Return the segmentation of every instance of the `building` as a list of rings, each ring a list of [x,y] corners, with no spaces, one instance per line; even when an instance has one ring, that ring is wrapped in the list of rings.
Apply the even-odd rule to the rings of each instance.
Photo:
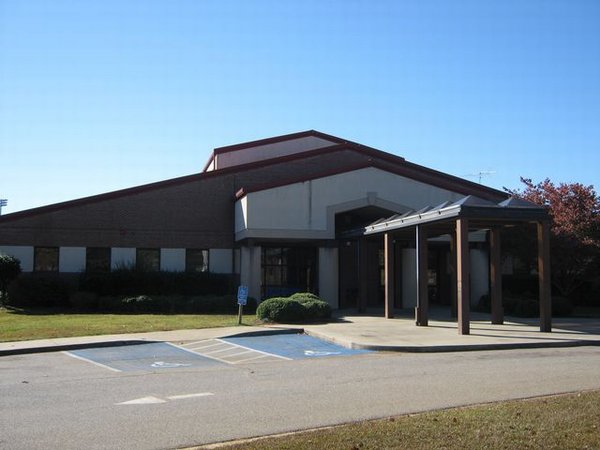
[[[517,221],[546,222],[545,210],[510,198],[505,193],[406,161],[401,157],[313,130],[215,149],[201,173],[0,216],[0,251],[20,258],[24,271],[43,272],[101,271],[132,265],[144,270],[203,271],[232,274],[249,287],[249,295],[260,298],[306,290],[316,292],[334,308],[385,306],[388,316],[394,308],[422,307],[421,324],[426,324],[426,301],[456,306],[459,316],[484,294],[497,292],[497,276],[489,270],[499,272],[498,261],[489,256],[494,227]],[[454,264],[456,250],[466,267]],[[542,225],[539,236],[547,241]],[[455,233],[461,221],[463,233]],[[455,279],[457,274],[470,282]],[[473,226],[467,225],[467,212]]]

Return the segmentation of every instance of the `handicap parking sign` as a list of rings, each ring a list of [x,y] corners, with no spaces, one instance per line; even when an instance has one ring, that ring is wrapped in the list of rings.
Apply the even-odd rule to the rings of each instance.
[[[241,284],[238,288],[237,300],[238,304],[243,306],[247,304],[248,292],[248,287]]]

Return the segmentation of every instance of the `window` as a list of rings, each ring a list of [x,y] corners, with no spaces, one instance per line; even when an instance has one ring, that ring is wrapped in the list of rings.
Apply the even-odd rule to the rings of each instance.
[[[286,296],[296,292],[315,292],[316,284],[316,259],[317,261],[316,249],[311,247],[262,247],[262,290],[263,298],[274,296]]]
[[[105,273],[110,271],[111,267],[111,248],[94,247],[92,248],[86,248],[86,272],[95,273]]]
[[[34,271],[39,272],[57,272],[59,269],[59,251],[58,247],[35,247],[34,252]]]
[[[186,249],[186,272],[207,272],[209,268],[209,251],[205,249]]]
[[[160,270],[160,249],[136,249],[136,269],[147,272],[152,272]]]

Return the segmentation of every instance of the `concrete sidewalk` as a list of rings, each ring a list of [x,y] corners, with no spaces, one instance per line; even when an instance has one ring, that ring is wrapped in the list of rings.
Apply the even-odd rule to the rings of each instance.
[[[508,318],[504,325],[491,325],[488,315],[472,313],[471,335],[458,335],[456,321],[450,320],[446,311],[432,311],[429,327],[417,327],[409,311],[399,311],[395,319],[383,319],[383,311],[374,311],[369,315],[358,315],[342,311],[336,313],[335,322],[307,325],[285,325],[254,327],[247,326],[108,335],[49,339],[0,343],[0,356],[68,350],[93,347],[137,344],[147,342],[162,342],[183,343],[243,334],[263,334],[301,332],[350,348],[359,348],[375,350],[414,352],[439,352],[521,348],[562,347],[588,345],[600,345],[600,319],[567,318],[553,320],[553,333],[541,333],[536,320]]]
[[[302,326],[306,333],[344,346],[374,350],[414,352],[438,352],[525,348],[562,347],[588,345],[600,345],[600,319],[568,318],[553,318],[553,331],[549,333],[539,332],[539,323],[537,319],[524,319],[507,317],[503,325],[492,325],[488,314],[471,313],[471,322],[470,335],[459,335],[456,320],[449,317],[446,310],[433,311],[427,327],[417,327],[410,311],[397,311],[395,319],[385,319],[381,310],[368,315],[362,315],[337,313],[338,321],[334,323],[307,325]]]

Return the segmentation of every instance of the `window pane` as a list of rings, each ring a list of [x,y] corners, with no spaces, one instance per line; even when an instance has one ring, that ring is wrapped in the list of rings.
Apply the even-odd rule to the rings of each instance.
[[[34,253],[34,270],[36,271],[43,272],[58,271],[59,249],[56,247],[36,247]]]
[[[299,291],[314,291],[316,284],[315,276],[316,264],[316,249],[311,247],[279,247],[275,248],[263,247],[262,252],[262,291],[264,297],[276,295],[282,295],[286,296]]]
[[[104,273],[110,271],[111,255],[111,248],[86,248],[86,271],[93,273]]]
[[[263,256],[264,256],[263,260],[263,264],[268,265],[280,265],[282,261],[281,260],[281,248],[270,248],[266,247],[268,248],[264,248]]]
[[[136,267],[138,270],[150,272],[153,271],[160,271],[160,249],[137,249],[136,254]]]
[[[186,272],[207,272],[209,267],[208,262],[208,258],[209,254],[208,250],[204,249],[186,249]]]

